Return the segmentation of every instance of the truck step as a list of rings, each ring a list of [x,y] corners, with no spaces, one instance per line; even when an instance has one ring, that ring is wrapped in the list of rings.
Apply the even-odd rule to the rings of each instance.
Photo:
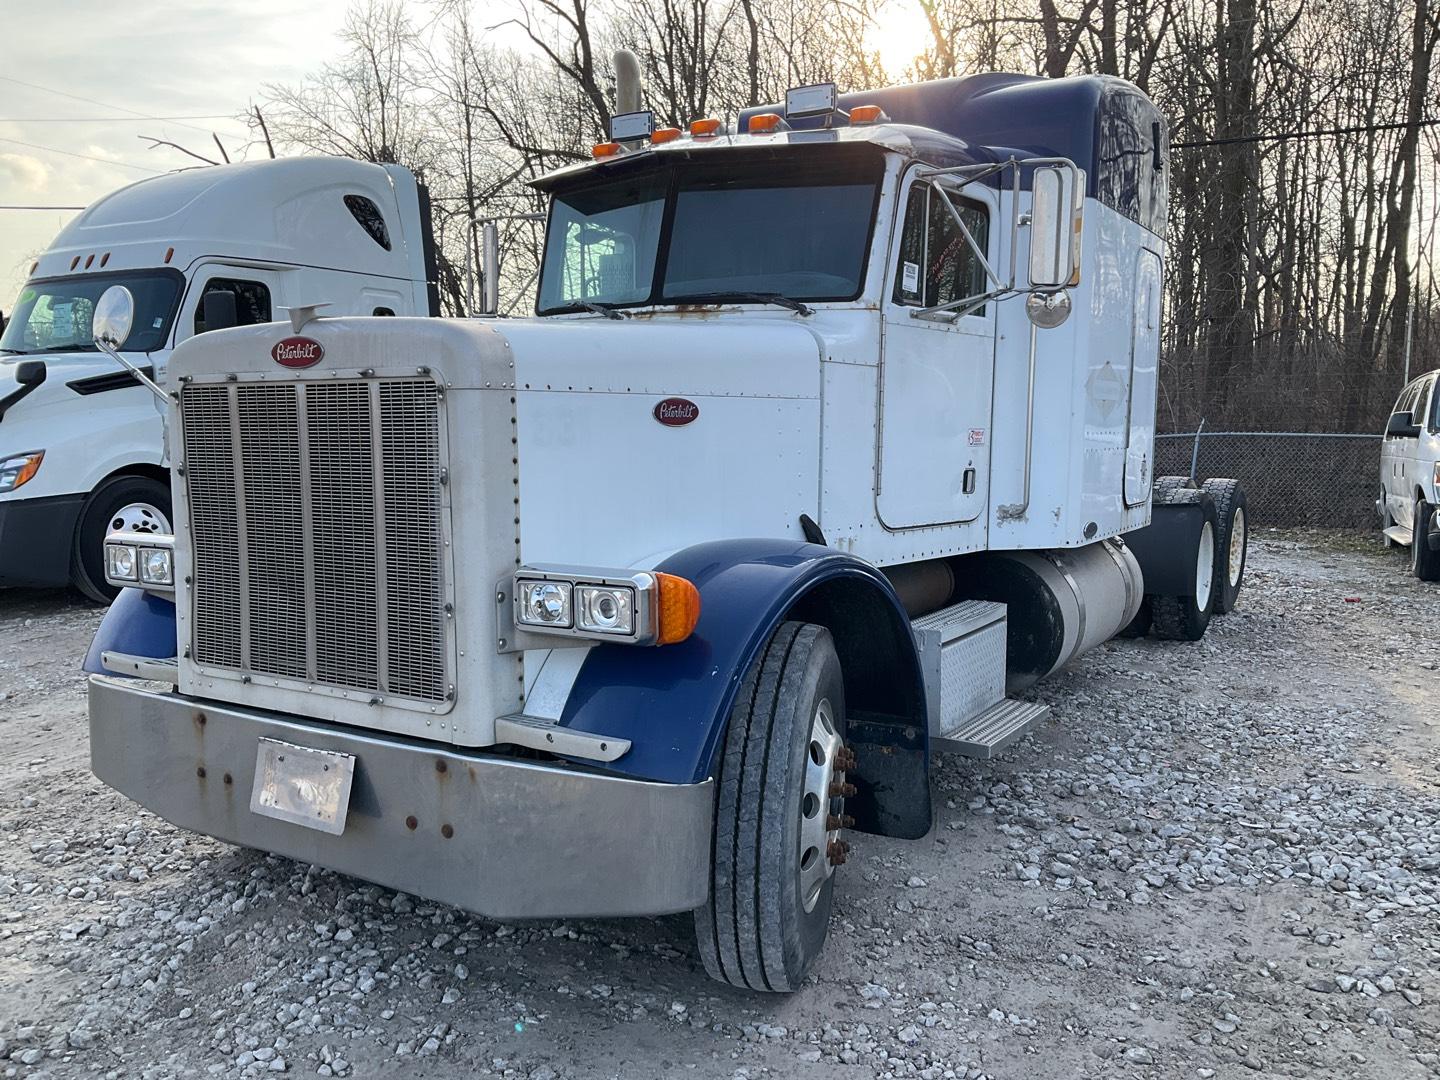
[[[1048,705],[1005,698],[954,729],[932,738],[932,748],[982,759],[989,759],[1032,729],[1049,711]]]
[[[1400,525],[1393,525],[1383,530],[1384,535],[1396,543],[1407,547],[1412,541],[1413,534],[1411,529],[1405,527]]]

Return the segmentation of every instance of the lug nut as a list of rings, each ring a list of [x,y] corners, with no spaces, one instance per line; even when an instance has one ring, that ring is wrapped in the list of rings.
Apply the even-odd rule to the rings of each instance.
[[[858,766],[858,759],[853,750],[843,746],[836,750],[834,757],[834,766],[841,771],[852,771]]]
[[[850,783],[836,782],[832,782],[829,787],[829,795],[833,798],[842,798],[854,796],[857,791],[856,786]]]
[[[827,846],[827,858],[830,863],[837,866],[846,862],[849,845],[842,841],[832,841]]]

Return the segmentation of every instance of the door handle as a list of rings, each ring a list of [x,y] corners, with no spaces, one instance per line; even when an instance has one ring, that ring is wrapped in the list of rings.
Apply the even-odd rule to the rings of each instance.
[[[977,476],[976,470],[973,466],[964,470],[962,481],[962,493],[966,495],[971,495],[975,493]]]

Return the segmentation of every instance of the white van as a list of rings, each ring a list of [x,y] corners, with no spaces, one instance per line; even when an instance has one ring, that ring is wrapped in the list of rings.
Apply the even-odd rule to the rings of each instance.
[[[124,284],[136,299],[137,319],[121,352],[162,384],[169,351],[188,338],[211,329],[283,320],[287,306],[328,302],[327,315],[438,315],[428,193],[407,169],[337,158],[305,157],[201,168],[144,180],[103,197],[70,222],[33,266],[0,338],[0,585],[56,586],[71,583],[97,601],[111,598],[101,563],[104,535],[117,529],[170,533],[171,504],[161,414],[150,391],[93,346],[90,321],[96,300],[111,285]]]
[[[1440,374],[1439,368],[1411,381],[1400,393],[1386,427],[1381,449],[1381,496],[1377,503],[1387,544],[1409,545],[1412,572],[1423,581],[1440,580],[1440,520],[1436,519],[1440,501],[1440,392],[1436,392]]]

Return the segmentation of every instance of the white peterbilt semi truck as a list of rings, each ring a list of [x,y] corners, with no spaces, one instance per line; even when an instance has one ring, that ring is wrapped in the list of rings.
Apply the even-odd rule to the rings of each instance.
[[[534,319],[460,321],[315,317],[295,310],[290,324],[232,329],[181,345],[171,360],[174,538],[119,533],[106,542],[110,580],[126,586],[89,653],[92,768],[102,780],[178,825],[504,919],[693,912],[700,956],[712,976],[753,990],[795,990],[822,949],[847,829],[918,838],[931,828],[930,762],[937,749],[987,756],[1031,728],[1044,708],[1011,695],[1122,630],[1193,639],[1238,595],[1244,550],[1243,492],[1223,481],[1213,496],[1152,472],[1166,190],[1164,121],[1140,91],[1117,79],[991,75],[845,95],[810,86],[724,130],[716,120],[657,130],[648,114],[622,115],[592,162],[548,175],[549,219]],[[123,337],[126,305],[118,293],[106,314],[107,339]],[[167,692],[114,676],[168,681]]]
[[[139,369],[163,382],[172,348],[208,330],[272,322],[290,305],[323,301],[334,314],[438,315],[428,193],[408,169],[330,157],[305,157],[198,168],[139,181],[101,198],[67,224],[33,265],[0,336],[0,586],[74,586],[98,602],[115,595],[103,572],[103,537],[116,529],[171,534],[171,505],[162,414],[138,379],[95,348],[90,325],[97,300],[112,285],[127,287],[135,303],[133,325],[120,350]]]

